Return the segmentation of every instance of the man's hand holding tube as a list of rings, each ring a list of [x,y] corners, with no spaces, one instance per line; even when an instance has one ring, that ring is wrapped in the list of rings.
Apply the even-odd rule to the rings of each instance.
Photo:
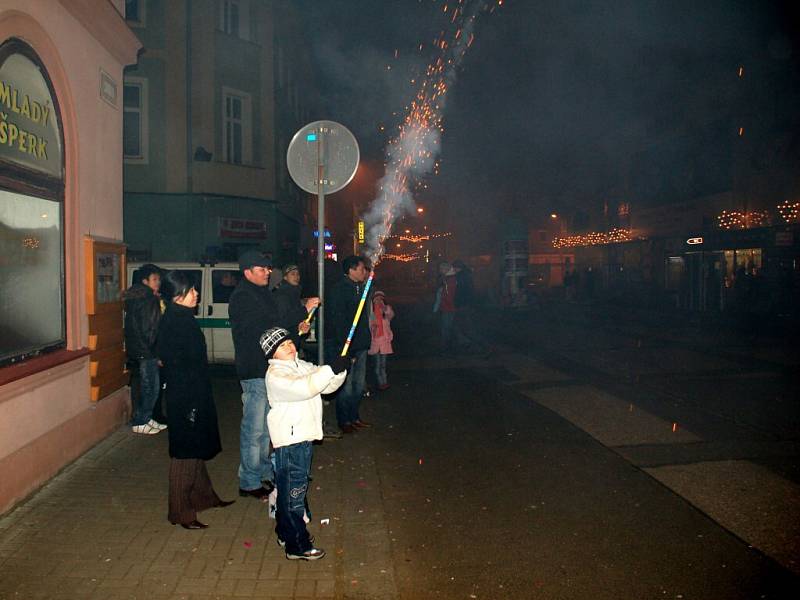
[[[347,370],[351,366],[352,362],[350,358],[346,356],[337,356],[331,363],[330,365],[334,373],[337,374]]]

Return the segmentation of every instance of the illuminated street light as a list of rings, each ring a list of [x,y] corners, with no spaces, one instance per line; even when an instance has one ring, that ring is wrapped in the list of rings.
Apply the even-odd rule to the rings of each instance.
[[[557,219],[558,217],[559,216],[555,213],[553,213],[550,215],[551,219]]]
[[[424,208],[422,207],[418,207],[417,209],[417,213],[422,214],[424,212]]]

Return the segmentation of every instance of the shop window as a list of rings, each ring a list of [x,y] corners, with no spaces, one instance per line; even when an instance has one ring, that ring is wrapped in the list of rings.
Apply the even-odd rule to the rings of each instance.
[[[251,105],[250,95],[227,88],[223,88],[223,161],[235,164],[251,164],[252,128]]]
[[[123,119],[123,151],[125,162],[130,163],[148,163],[148,151],[149,129],[147,105],[147,79],[129,78],[124,82],[123,99],[124,112]]]
[[[678,291],[680,287],[685,274],[685,263],[683,257],[673,256],[667,258],[666,262],[665,277],[665,289],[671,291]]]
[[[0,46],[0,110],[3,114],[0,124],[0,365],[12,364],[39,353],[66,346],[66,334],[64,268],[63,147],[57,101],[43,65],[31,48],[21,41],[12,39]]]

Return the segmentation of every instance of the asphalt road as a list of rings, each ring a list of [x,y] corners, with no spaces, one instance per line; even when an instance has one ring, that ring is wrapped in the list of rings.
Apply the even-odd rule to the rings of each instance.
[[[624,327],[584,307],[533,313],[487,313],[478,316],[495,348],[482,357],[471,351],[456,357],[433,354],[432,323],[424,308],[399,308],[396,323],[398,353],[389,364],[393,389],[366,402],[366,413],[378,425],[354,442],[374,455],[400,598],[795,598],[800,594],[797,566],[796,426],[798,415],[792,392],[791,358],[768,348],[739,347],[729,339],[727,348],[703,348],[703,332],[662,331],[651,323],[627,320]],[[748,514],[748,502],[737,504],[740,494],[758,496],[764,489],[778,495],[760,514]]]

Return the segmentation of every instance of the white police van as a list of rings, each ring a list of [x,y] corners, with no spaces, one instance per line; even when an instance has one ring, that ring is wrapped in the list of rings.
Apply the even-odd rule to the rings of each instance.
[[[221,263],[213,264],[159,262],[155,264],[164,271],[177,270],[184,273],[192,280],[199,295],[195,316],[205,337],[209,363],[234,363],[234,349],[230,323],[228,319],[228,304],[230,295],[242,276],[237,263]],[[137,262],[127,264],[127,282],[131,284],[134,271],[146,263]]]

